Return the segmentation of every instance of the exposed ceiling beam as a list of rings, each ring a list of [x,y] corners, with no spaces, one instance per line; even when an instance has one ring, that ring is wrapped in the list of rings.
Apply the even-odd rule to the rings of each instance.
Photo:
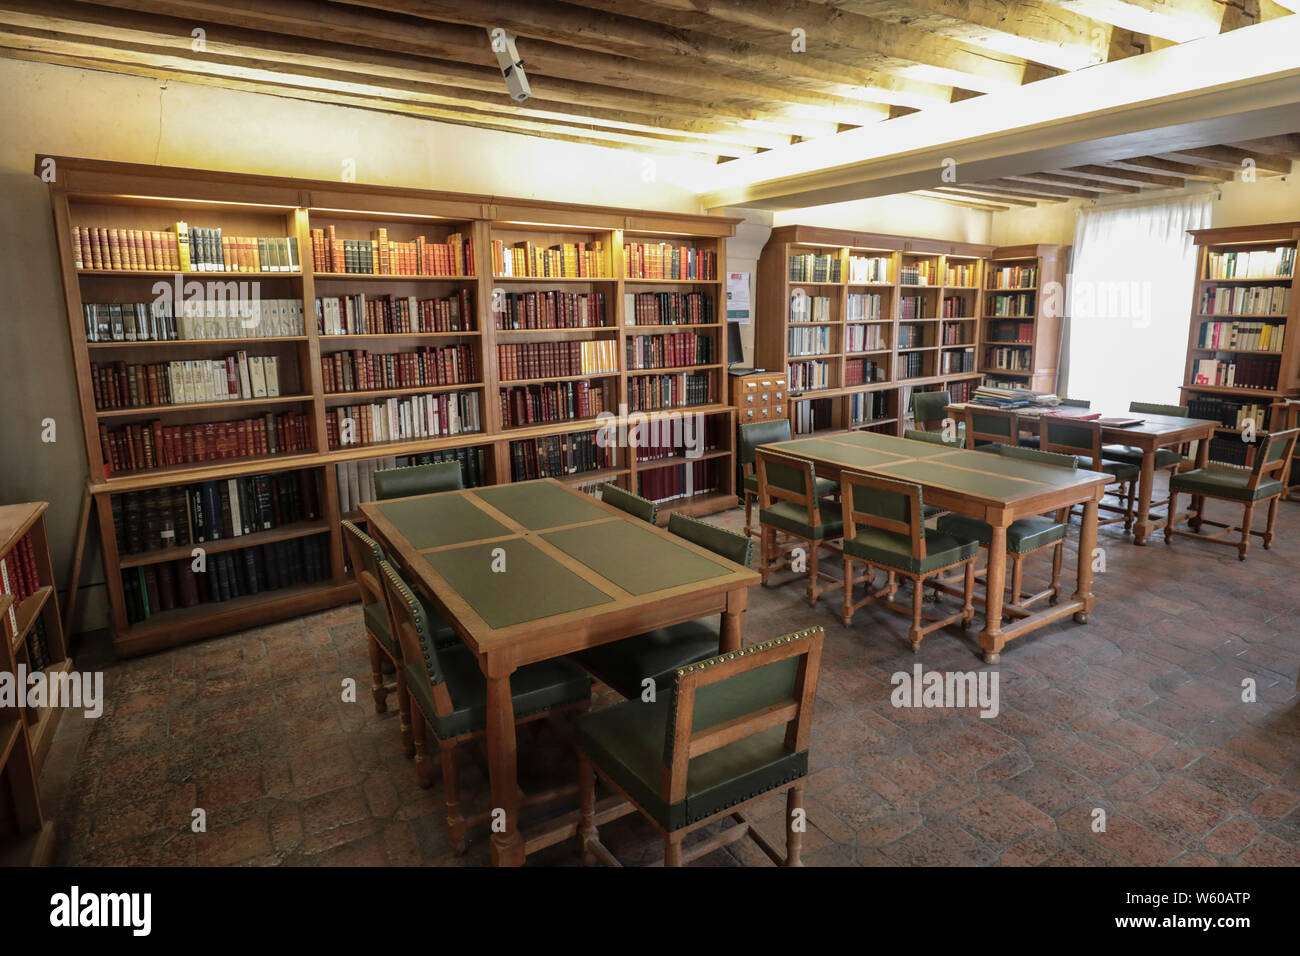
[[[1026,184],[1012,184],[1012,186],[984,183],[976,183],[965,188],[973,190],[995,197],[1005,197],[1026,200],[1034,199],[1046,202],[1064,202],[1071,197],[1066,197],[1044,192],[1033,192],[1031,187]]]
[[[940,201],[954,205],[985,211],[1010,211],[1011,207],[995,200],[990,199],[986,200],[981,198],[973,200],[958,198],[956,193],[942,193],[924,190],[915,190],[910,195]]]
[[[1020,193],[1068,198],[1097,198],[1101,193],[1099,189],[1084,188],[1046,183],[1039,179],[1032,181],[1022,181],[1022,177],[1007,177],[986,182],[982,184],[1014,193]]]
[[[1064,171],[1082,178],[1106,183],[1145,187],[1168,188],[1182,188],[1185,184],[1184,178],[1150,172],[1133,171],[1125,168],[1116,168],[1114,164],[1069,167]]]
[[[1291,159],[1285,156],[1270,155],[1221,145],[1211,145],[1200,147],[1161,152],[1156,154],[1175,161],[1200,163],[1223,169],[1239,171],[1247,167],[1247,163],[1253,163],[1257,171],[1278,175],[1288,174],[1291,169]]]
[[[1138,156],[1125,159],[1108,161],[1102,164],[1105,168],[1143,172],[1149,171],[1169,174],[1182,180],[1191,180],[1217,183],[1233,180],[1233,173],[1211,167],[1177,162],[1154,156]]]
[[[1300,159],[1300,134],[1292,133],[1232,143],[1223,144],[1248,151],[1268,153],[1286,157],[1295,160]]]
[[[1156,36],[1175,42],[1186,42],[1220,33],[1227,9],[1233,5],[1219,0],[1050,0],[1054,5],[1097,20],[1111,23],[1135,33]]]
[[[1070,187],[1095,194],[1116,193],[1135,193],[1140,191],[1140,187],[1075,176],[1057,171],[1043,171],[1045,172],[1020,174],[1006,177],[1006,179],[1033,184]]]
[[[948,194],[1018,206],[1023,207],[1035,207],[1037,203],[1031,200],[1007,196],[1003,196],[995,198],[990,194],[983,191],[981,187],[977,185],[966,188],[948,187],[936,187],[933,192]]]

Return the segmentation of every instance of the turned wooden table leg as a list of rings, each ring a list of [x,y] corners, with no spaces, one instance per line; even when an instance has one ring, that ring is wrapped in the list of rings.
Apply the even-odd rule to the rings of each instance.
[[[986,572],[986,624],[980,635],[980,643],[986,663],[997,663],[1004,643],[1001,624],[1007,552],[1006,547],[1007,525],[993,524],[989,545]]]
[[[516,730],[510,679],[514,663],[502,654],[499,659],[490,657],[486,666],[487,724],[487,738],[493,814],[491,844],[491,860],[494,866],[522,866],[525,854],[519,830],[519,794],[517,782]],[[504,811],[504,830],[497,832],[498,811]]]
[[[1093,574],[1093,552],[1096,548],[1098,527],[1099,497],[1095,497],[1086,502],[1080,531],[1079,558],[1077,577],[1077,590],[1072,596],[1072,600],[1083,603],[1083,610],[1075,612],[1074,619],[1079,623],[1087,623],[1088,615],[1094,604],[1094,596],[1092,592]]]
[[[743,617],[747,604],[748,591],[745,587],[728,592],[726,607],[722,616],[720,642],[720,652],[725,653],[737,650],[741,647],[743,631]]]
[[[1134,528],[1134,543],[1141,546],[1146,544],[1151,531],[1150,520],[1150,512],[1153,493],[1154,467],[1156,450],[1154,446],[1148,448],[1144,447],[1140,475],[1137,508],[1137,516]]]

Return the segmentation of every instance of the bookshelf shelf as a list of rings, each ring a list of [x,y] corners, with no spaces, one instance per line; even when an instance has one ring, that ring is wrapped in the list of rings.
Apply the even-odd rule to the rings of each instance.
[[[691,388],[710,388],[706,405],[677,405],[636,413],[644,420],[700,415],[711,428],[734,425],[734,409],[721,401],[726,357],[723,286],[726,238],[735,234],[736,219],[225,173],[56,157],[61,176],[50,186],[92,491],[95,499],[117,651],[124,655],[144,652],[356,599],[339,530],[342,473],[352,477],[374,461],[433,455],[475,460],[474,482],[510,482],[512,443],[588,432],[607,423],[594,417],[506,426],[505,390],[588,381],[603,385],[602,407],[616,413],[651,376],[692,375]],[[122,572],[144,573],[172,556],[118,554],[110,504],[119,494],[165,495],[173,487],[308,470],[320,487],[321,521],[209,543],[214,555],[303,538],[328,542],[328,575],[314,583],[172,610],[133,623],[128,618]],[[179,273],[182,283],[261,281],[275,290],[270,296],[300,305],[306,334],[281,337],[87,342],[82,304],[146,301],[147,283],[179,274],[156,270],[77,270],[81,228],[146,230],[170,236],[181,221],[226,235],[294,239],[301,269],[293,272],[199,272]],[[275,399],[95,410],[91,361],[206,359],[254,346],[279,358],[282,395]],[[224,410],[230,419],[257,418],[258,406],[291,412],[305,426],[307,449],[125,471],[106,466],[99,425],[147,428],[216,424]],[[498,363],[498,342],[610,341],[623,364],[632,336],[691,333],[711,340],[710,363],[543,379],[503,380]],[[422,343],[466,346],[478,371],[473,382],[326,393],[322,358],[347,350]],[[328,447],[342,407],[452,393],[478,397],[479,431]],[[631,448],[617,447],[611,467],[563,477],[585,488],[607,479],[635,491],[648,476],[665,509],[699,513],[734,500],[733,441],[728,438],[694,478],[672,486],[669,467],[637,468]],[[460,331],[327,335],[316,325],[317,300],[363,297],[367,311],[358,328],[392,328],[393,310],[406,298],[449,300],[448,313],[469,301],[475,329]],[[602,294],[605,325],[584,328],[496,329],[495,289],[510,293]],[[710,264],[717,279],[643,278],[624,263],[668,271],[679,256],[668,248],[694,250],[679,261]],[[502,275],[493,254],[509,256],[515,271],[566,271],[567,275]],[[433,261],[432,275],[391,271],[388,256],[396,263]],[[339,271],[344,262],[375,263],[380,272]],[[372,325],[371,301],[381,303],[384,324]],[[540,269],[515,255],[514,248],[534,252]],[[570,243],[586,257],[579,276]],[[704,319],[696,324],[662,321],[680,316]],[[446,321],[442,304],[433,305],[435,322]]]
[[[585,381],[598,380],[618,377],[620,373],[615,370],[604,372],[593,372],[567,376],[551,376],[527,379],[501,379],[499,383],[501,387],[514,386],[522,386],[563,382]]]
[[[284,526],[273,529],[208,541],[194,543],[193,547],[201,547],[209,554],[223,553],[228,551],[330,532],[328,521],[321,520]],[[188,558],[191,549],[188,545],[184,547],[157,550],[122,556],[119,563],[121,569],[140,567]]]

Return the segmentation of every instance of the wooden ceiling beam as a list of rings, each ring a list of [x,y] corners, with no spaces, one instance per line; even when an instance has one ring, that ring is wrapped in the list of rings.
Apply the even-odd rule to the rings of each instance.
[[[1275,175],[1285,175],[1291,171],[1291,158],[1284,156],[1270,155],[1226,146],[1212,145],[1191,149],[1185,149],[1170,153],[1158,153],[1163,158],[1180,162],[1197,163],[1227,170],[1239,171],[1245,168],[1248,159],[1260,173]]]
[[[1090,199],[1098,197],[1099,192],[1095,190],[1067,186],[1051,185],[1039,182],[1032,183],[1019,181],[1010,177],[1005,177],[977,185],[997,188],[1014,193],[1021,193],[1060,198],[1085,198]]]
[[[1189,180],[1219,183],[1232,180],[1232,173],[1212,167],[1172,161],[1155,156],[1140,156],[1127,159],[1110,161],[1101,164],[1104,168],[1140,172],[1167,173],[1181,180]]]
[[[952,193],[942,193],[926,190],[915,190],[910,194],[917,197],[940,201],[957,206],[991,212],[1002,211],[1010,211],[1010,206],[996,200],[988,199],[966,199],[958,198],[958,194]]]
[[[1123,168],[1117,168],[1110,164],[1067,167],[1063,171],[1082,178],[1106,183],[1119,184],[1142,187],[1179,188],[1185,186],[1185,179],[1177,176],[1135,171]]]
[[[1300,134],[1292,133],[1232,143],[1222,144],[1245,150],[1268,153],[1289,158],[1293,160],[1300,159]]]
[[[1011,184],[1010,186],[990,183],[978,183],[963,187],[968,190],[981,192],[995,197],[1002,196],[1021,199],[1034,199],[1045,202],[1064,202],[1068,198],[1049,193],[1036,192],[1026,184]]]
[[[932,191],[934,192],[996,202],[1012,206],[1027,207],[1036,207],[1038,202],[1028,199],[1020,198],[1009,195],[996,196],[985,192],[978,186],[963,188],[943,186],[935,187]]]
[[[1222,0],[1051,0],[1054,4],[1083,16],[1112,24],[1134,33],[1154,36],[1178,43],[1215,35],[1221,32],[1229,9],[1240,10],[1240,3],[1236,7]],[[1236,26],[1245,25],[1237,21]]]
[[[1044,171],[1037,173],[1029,173],[1007,176],[1006,179],[1041,185],[1068,187],[1098,194],[1115,193],[1138,193],[1141,187],[1075,176],[1055,171]]]

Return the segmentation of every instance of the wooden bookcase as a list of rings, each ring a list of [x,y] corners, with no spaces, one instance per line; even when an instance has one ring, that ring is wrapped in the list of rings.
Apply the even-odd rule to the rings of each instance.
[[[596,416],[512,425],[503,414],[503,393],[510,388],[599,386],[614,425],[698,415],[717,442],[702,455],[691,490],[663,501],[662,512],[708,513],[734,503],[734,411],[726,394],[725,243],[739,220],[712,216],[677,214],[53,157],[58,176],[50,186],[92,490],[95,500],[118,654],[148,651],[355,600],[340,531],[340,501],[336,467],[340,463],[463,449],[483,453],[483,483],[512,481],[512,444],[595,429]],[[325,577],[309,583],[169,610],[132,622],[122,572],[188,559],[189,546],[120,553],[112,508],[115,496],[259,475],[302,473],[319,494],[321,517],[202,545],[211,555],[302,539],[324,540],[328,558]],[[155,283],[175,283],[175,270],[78,270],[74,226],[171,231],[181,219],[193,227],[222,228],[223,234],[297,238],[299,270],[273,273],[185,272],[181,283],[257,282],[261,299],[284,299],[302,307],[302,334],[186,341],[87,342],[83,304],[153,301]],[[97,408],[91,362],[139,364],[222,358],[240,350],[277,357],[281,395],[273,398],[103,410]],[[305,421],[306,448],[253,457],[227,458],[114,473],[107,467],[99,429],[158,420],[165,425],[197,425],[293,411]],[[470,275],[373,275],[314,268],[312,231],[331,229],[337,240],[366,240],[382,228],[391,242],[440,241],[460,235],[472,250],[474,269]],[[323,335],[317,325],[317,299],[342,296],[442,298],[468,294],[475,327],[452,332]],[[330,447],[334,424],[354,418],[342,409],[394,399],[454,394],[476,399],[481,429],[474,432]],[[361,349],[375,355],[463,345],[473,357],[474,373],[455,385],[407,386],[381,390],[327,391],[323,362]],[[532,379],[506,378],[498,362],[498,346],[572,342],[610,342],[618,359],[612,371]],[[554,291],[603,294],[606,322],[601,328],[498,329],[503,303],[513,294]],[[602,262],[591,276],[494,275],[493,242],[549,247],[569,243],[600,243]],[[626,274],[624,246],[663,243],[707,251],[714,257],[713,278],[640,278]],[[561,477],[589,489],[608,479],[632,490],[664,490],[663,469],[686,464],[685,458],[639,460],[633,449],[617,447],[613,467]],[[636,336],[675,334],[703,336],[708,360],[665,368],[629,370],[629,350]],[[636,294],[709,296],[713,313],[701,324],[634,325]],[[647,378],[695,375],[691,405],[628,411]]]
[[[1244,466],[1252,462],[1253,446],[1240,440],[1244,415],[1254,416],[1260,429],[1285,427],[1285,422],[1272,420],[1278,413],[1269,406],[1300,394],[1300,343],[1294,333],[1298,311],[1296,273],[1293,266],[1279,274],[1270,268],[1267,275],[1220,278],[1227,270],[1214,268],[1220,257],[1286,249],[1293,263],[1300,238],[1300,222],[1276,223],[1190,231],[1197,246],[1197,262],[1181,400],[1196,418],[1220,419],[1224,423],[1210,449],[1212,460]],[[1284,292],[1289,300],[1267,312],[1235,312],[1227,297],[1257,296],[1280,299]],[[1235,367],[1230,381],[1218,384],[1197,380],[1200,363],[1212,361]],[[1263,342],[1260,330],[1241,327],[1256,323],[1282,329],[1281,349],[1277,348],[1269,331],[1269,348],[1255,347]],[[1238,323],[1238,333],[1251,333],[1251,341],[1242,343],[1223,338],[1232,334],[1230,323]],[[1217,343],[1207,325],[1224,322]]]
[[[0,673],[17,674],[20,665],[29,673],[42,664],[47,675],[64,674],[69,668],[45,521],[46,502],[0,506],[0,560],[4,560],[12,583],[19,560],[31,560],[38,587],[15,606],[15,595],[0,595],[0,614],[14,622],[13,630],[6,624],[0,645]],[[0,706],[0,865],[47,863],[52,849],[53,824],[41,816],[38,776],[62,711],[59,707]],[[43,637],[43,663],[33,644],[39,636]],[[17,553],[24,538],[31,542],[24,558]]]
[[[976,365],[981,334],[981,290],[985,259],[995,251],[992,246],[794,225],[774,229],[760,257],[755,364],[789,379],[788,413],[797,432],[864,429],[901,435],[910,412],[910,397],[915,390],[949,389],[959,401],[963,390],[978,386],[982,377]],[[809,256],[825,257],[826,271],[813,281],[792,277],[792,260]],[[805,362],[823,363],[825,370],[815,388],[801,387],[799,372]],[[820,351],[804,355],[809,339]]]
[[[988,383],[1055,392],[1061,340],[1061,318],[1065,297],[1065,284],[1068,265],[1068,246],[1037,244],[998,248],[991,253],[986,264],[978,367]]]

